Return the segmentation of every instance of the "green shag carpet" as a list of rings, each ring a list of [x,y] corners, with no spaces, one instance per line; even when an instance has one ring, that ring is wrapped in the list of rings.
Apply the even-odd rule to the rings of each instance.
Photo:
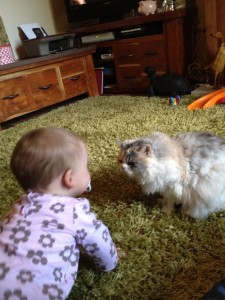
[[[11,153],[16,142],[25,131],[44,126],[64,127],[81,135],[88,146],[90,160],[89,164],[92,175],[92,192],[87,195],[92,205],[92,209],[104,222],[110,229],[114,240],[120,251],[120,259],[118,267],[111,273],[103,273],[97,270],[85,256],[81,257],[78,277],[69,299],[90,300],[122,299],[137,300],[192,300],[199,299],[214,284],[225,277],[225,212],[214,214],[204,221],[197,221],[176,213],[169,215],[165,214],[156,205],[156,196],[148,197],[142,194],[140,187],[120,173],[117,163],[117,156],[118,150],[116,140],[134,138],[149,134],[153,130],[164,131],[173,135],[181,131],[210,131],[225,138],[225,105],[217,105],[207,110],[187,111],[187,104],[194,100],[188,96],[184,97],[180,106],[170,107],[166,99],[131,96],[100,96],[82,100],[56,109],[2,131],[0,137],[0,218],[4,215],[14,200],[22,193],[9,169],[9,162]]]

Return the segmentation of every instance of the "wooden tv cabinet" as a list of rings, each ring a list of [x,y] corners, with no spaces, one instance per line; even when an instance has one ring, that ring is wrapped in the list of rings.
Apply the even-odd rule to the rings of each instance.
[[[156,13],[152,15],[131,17],[118,21],[82,27],[75,29],[78,45],[82,45],[81,37],[89,35],[96,35],[96,52],[94,55],[94,63],[95,67],[102,67],[104,75],[104,93],[145,93],[150,85],[150,81],[143,69],[148,66],[153,66],[158,74],[169,72],[177,73],[181,75],[186,75],[188,66],[192,61],[193,19],[196,15],[195,8],[189,8],[166,12]],[[103,32],[113,32],[115,36],[115,40],[98,42],[98,35]],[[139,32],[134,30],[133,33],[123,34],[120,31],[139,28],[138,27],[144,28]],[[102,59],[102,54],[110,54],[107,59]]]
[[[0,123],[39,109],[55,104],[82,94],[86,93],[90,96],[95,96],[99,94],[94,68],[92,55],[95,51],[95,46],[91,46],[69,50],[58,53],[40,57],[21,60],[11,64],[0,66]]]

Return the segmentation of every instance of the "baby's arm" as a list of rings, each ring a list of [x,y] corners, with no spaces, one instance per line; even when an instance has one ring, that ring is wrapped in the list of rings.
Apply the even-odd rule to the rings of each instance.
[[[79,205],[76,209],[76,216],[74,220],[76,231],[76,239],[77,243],[83,247],[88,255],[93,258],[96,264],[104,271],[110,271],[116,267],[118,259],[118,254],[115,245],[112,240],[110,233],[107,227],[99,220],[97,220],[95,214],[90,212],[90,205],[88,200],[82,199],[83,205]]]

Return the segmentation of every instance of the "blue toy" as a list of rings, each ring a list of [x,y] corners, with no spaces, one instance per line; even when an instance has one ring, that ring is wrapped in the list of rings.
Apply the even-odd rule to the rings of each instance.
[[[180,105],[181,99],[181,98],[179,95],[175,97],[170,97],[169,100],[169,105],[173,107],[177,105]]]

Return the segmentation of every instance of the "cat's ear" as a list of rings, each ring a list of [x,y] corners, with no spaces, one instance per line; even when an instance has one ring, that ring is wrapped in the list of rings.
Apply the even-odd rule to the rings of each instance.
[[[128,140],[122,141],[118,140],[117,142],[116,140],[116,144],[121,148],[124,148],[126,145],[131,143],[132,141],[133,140]]]
[[[123,142],[119,140],[117,141],[116,142],[117,146],[121,148],[123,144]]]
[[[151,145],[149,144],[145,144],[147,145],[143,145],[141,149],[142,153],[143,153],[148,156],[152,155],[151,154]]]

